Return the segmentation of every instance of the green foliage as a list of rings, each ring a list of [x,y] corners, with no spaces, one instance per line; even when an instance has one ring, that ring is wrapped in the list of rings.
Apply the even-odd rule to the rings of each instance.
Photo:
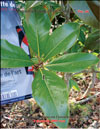
[[[91,66],[96,64],[99,60],[95,55],[87,53],[68,53],[68,51],[75,43],[79,37],[79,33],[80,35],[80,40],[85,43],[85,38],[83,34],[82,29],[80,32],[80,25],[77,23],[69,23],[62,25],[55,30],[51,35],[49,33],[51,25],[51,23],[49,17],[47,13],[48,13],[44,8],[44,4],[38,5],[31,7],[29,6],[33,3],[31,2],[27,4],[28,11],[25,12],[25,15],[23,21],[23,25],[28,39],[31,56],[31,58],[29,58],[27,54],[20,48],[11,44],[4,40],[1,40],[1,68],[10,68],[21,67],[30,66],[34,65],[35,73],[35,78],[32,84],[32,91],[33,96],[38,104],[40,106],[44,113],[48,118],[49,119],[53,120],[55,119],[50,117],[52,116],[56,116],[61,120],[65,120],[64,124],[60,122],[55,122],[55,125],[61,128],[66,128],[68,123],[69,110],[68,105],[68,90],[64,80],[57,76],[55,71],[68,72],[72,73],[73,72],[78,72],[83,70]],[[97,27],[98,22],[90,10],[89,10],[91,15],[87,18],[90,22],[90,24]],[[75,9],[76,8],[80,9],[83,5],[84,4],[85,4],[87,8],[87,4],[83,2],[82,4],[80,3],[76,4],[74,2],[74,5],[73,2],[71,4],[72,8],[75,4]],[[76,84],[72,79],[71,82],[71,86],[73,86],[79,90],[77,85]],[[82,19],[86,17],[82,15]],[[67,52],[67,55],[62,53]],[[94,19],[90,20],[93,16]],[[63,56],[59,57],[59,54]],[[79,4],[80,7],[76,6]]]
[[[97,57],[92,55],[93,54],[85,53],[69,53],[71,54],[67,54],[63,56],[59,57],[53,61],[46,65],[46,67],[50,70],[65,72],[71,72],[69,73],[74,72],[78,72],[83,70],[87,68],[87,67],[97,63],[99,60]]]
[[[36,74],[35,78],[32,85],[34,86],[32,88],[33,92],[33,96],[38,104],[42,109],[46,116],[48,116],[48,119],[55,120],[59,119],[61,120],[65,120],[65,122],[64,123],[58,122],[55,123],[57,126],[65,128],[67,126],[68,122],[68,93],[67,88],[65,82],[61,79],[54,73],[46,70],[42,70],[40,69]],[[57,116],[57,118],[52,118],[52,116]]]
[[[83,44],[85,41],[85,37],[84,30],[83,32],[81,28],[80,31],[79,39]]]
[[[80,89],[77,83],[75,83],[77,82],[71,79],[69,81],[69,90],[72,88],[76,90],[76,91],[80,91]]]
[[[50,19],[51,22],[55,17],[56,16],[60,14],[61,9],[60,5],[54,2],[50,1],[46,1],[41,4],[43,4],[46,11],[47,12]]]
[[[100,52],[100,30],[96,30],[96,31],[90,34],[89,35],[85,42],[85,45],[84,50],[88,50],[86,49],[94,51],[95,50],[99,50]]]
[[[87,24],[88,24],[93,27],[98,28],[99,27],[100,19],[99,14],[99,10],[100,2],[98,1],[90,1],[86,0],[82,1],[83,0],[80,0],[76,1],[70,1],[70,5],[77,16]],[[82,12],[83,13],[78,12],[78,10],[84,11]],[[84,12],[87,10],[88,10],[88,13]]]
[[[55,55],[59,54],[61,52],[67,51],[68,49],[72,47],[75,42],[76,41],[79,34],[79,25],[76,23],[67,23],[69,24],[65,24],[56,29],[49,38],[48,40],[48,44],[50,44],[49,48],[47,44],[46,46],[45,53],[46,56],[44,57],[45,59],[46,60],[50,58]]]
[[[33,63],[28,56],[28,55],[24,52],[25,51],[20,48],[9,43],[9,42],[5,40],[1,40],[1,68],[10,68],[29,66],[33,65]]]
[[[26,11],[24,22],[23,20],[23,25],[25,29],[26,34],[28,39],[29,45],[32,49],[34,53],[36,53],[38,56],[39,57],[44,54],[44,50],[47,43],[47,42],[49,35],[49,30],[51,25],[50,22],[48,15],[46,13],[44,8],[40,6],[36,7],[35,7],[30,10],[27,13]]]
[[[78,42],[77,40],[76,44],[75,44],[70,48],[72,49],[69,49],[68,53],[81,52],[83,51],[83,48],[85,48],[86,34],[87,36],[90,32],[91,28],[87,25],[82,23],[82,25],[80,27],[80,32],[78,38]],[[78,20],[78,22],[79,22],[79,21]]]

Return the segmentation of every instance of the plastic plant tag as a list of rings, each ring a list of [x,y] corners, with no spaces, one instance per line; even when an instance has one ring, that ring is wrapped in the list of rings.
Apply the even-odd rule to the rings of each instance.
[[[4,104],[6,104],[22,100],[33,97],[32,96],[32,87],[31,87],[33,79],[34,79],[33,74],[33,68],[31,67],[27,67],[25,68],[2,68],[1,71],[1,105]],[[12,44],[21,47],[29,56],[29,51],[28,42],[24,32],[24,30],[21,23],[21,20],[16,10],[16,6],[14,1],[12,1],[4,0],[0,2],[1,8],[1,39],[5,39],[10,43]]]

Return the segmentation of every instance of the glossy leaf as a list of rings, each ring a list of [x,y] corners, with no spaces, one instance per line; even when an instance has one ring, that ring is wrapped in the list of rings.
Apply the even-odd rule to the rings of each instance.
[[[23,25],[25,29],[26,34],[28,39],[29,45],[32,49],[34,53],[35,52],[38,56],[41,56],[43,53],[45,46],[47,43],[47,38],[48,40],[50,26],[51,26],[49,18],[45,11],[45,9],[41,6],[37,6],[39,7],[32,8],[26,12],[25,17],[25,21],[24,19]]]
[[[100,52],[100,30],[98,30],[94,32],[89,35],[85,42],[85,45],[84,50],[86,49],[93,50],[91,51],[95,50],[99,50]]]
[[[93,27],[94,27],[98,28],[99,26],[100,19],[98,19],[100,14],[99,15],[99,10],[100,2],[98,1],[94,2],[96,1],[89,1],[91,2],[84,0],[85,1],[79,0],[77,1],[69,1],[70,5],[77,16],[87,24]]]
[[[100,1],[98,0],[94,0],[92,1],[86,0],[88,4],[88,5],[92,11],[98,21],[100,21],[100,13],[99,15],[100,7]]]
[[[87,53],[70,53],[72,54],[67,54],[58,58],[57,58],[49,64],[45,66],[50,70],[65,72],[78,72],[83,70],[89,67],[90,66],[91,66],[97,63],[99,60],[97,57],[91,54]]]
[[[42,71],[38,71],[38,73],[36,73],[35,78],[33,82],[32,87],[33,96],[38,104],[42,109],[46,117],[47,115],[48,119],[55,120],[65,120],[65,122],[53,122],[57,125],[56,126],[67,128],[66,127],[68,123],[68,98],[67,87],[64,81],[60,78],[54,73],[49,71],[44,70]],[[57,116],[56,117],[56,118],[53,117]]]
[[[49,36],[48,42],[46,46],[45,53],[46,57],[45,55],[45,60],[46,60],[52,57],[53,56],[54,56],[60,53],[61,52],[67,51],[70,47],[71,48],[76,41],[79,34],[79,28],[80,28],[78,24],[76,23],[67,23],[69,24],[65,24],[55,30],[50,37]]]
[[[19,47],[15,46],[11,44],[7,41],[5,40],[1,40],[1,68],[12,68],[19,67],[32,66],[33,64],[33,63],[30,59],[28,55],[24,52],[24,50]]]

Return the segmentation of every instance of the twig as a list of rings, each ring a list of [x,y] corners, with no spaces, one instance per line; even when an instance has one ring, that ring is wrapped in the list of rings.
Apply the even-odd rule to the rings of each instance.
[[[85,92],[82,97],[83,98],[89,94],[87,93],[89,93],[91,88],[93,88],[95,83],[96,77],[96,73],[94,72],[92,74],[92,82],[89,86]],[[94,71],[94,69],[92,67],[92,71]]]
[[[69,5],[69,1],[67,1],[67,4],[65,6],[65,15],[66,21],[67,23],[70,19],[70,13],[71,9]]]
[[[96,94],[85,99],[78,101],[75,102],[75,104],[83,104],[83,103],[88,101],[97,96],[100,94],[100,92],[97,92]]]
[[[67,1],[67,3],[62,0],[61,3],[62,10],[63,14],[65,17],[65,23],[69,22],[70,20],[70,13],[71,9],[69,5],[69,1]]]
[[[66,82],[68,90],[69,88],[69,81],[72,75],[71,73],[65,73],[64,75],[64,79]]]
[[[100,73],[100,71],[92,70],[83,70],[83,71],[71,74],[74,75],[82,73],[91,73],[95,72],[96,73]]]

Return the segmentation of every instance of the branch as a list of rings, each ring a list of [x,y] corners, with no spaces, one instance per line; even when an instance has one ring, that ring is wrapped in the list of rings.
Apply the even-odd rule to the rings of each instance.
[[[67,1],[65,2],[65,1],[62,0],[61,2],[62,11],[65,17],[65,23],[67,23],[68,21],[70,21],[70,11],[71,11],[71,9],[69,5],[69,1]],[[66,3],[66,2],[68,2]]]
[[[85,99],[75,102],[75,104],[82,104],[86,102],[99,95],[100,93],[100,92],[97,92],[96,94]]]
[[[89,93],[91,88],[93,88],[95,83],[96,77],[96,73],[94,72],[94,68],[92,68],[93,73],[92,74],[92,82],[87,89],[83,95],[82,98],[86,97]]]
[[[64,75],[64,79],[67,85],[68,90],[69,88],[69,81],[72,75],[70,74],[72,73],[65,73]]]

